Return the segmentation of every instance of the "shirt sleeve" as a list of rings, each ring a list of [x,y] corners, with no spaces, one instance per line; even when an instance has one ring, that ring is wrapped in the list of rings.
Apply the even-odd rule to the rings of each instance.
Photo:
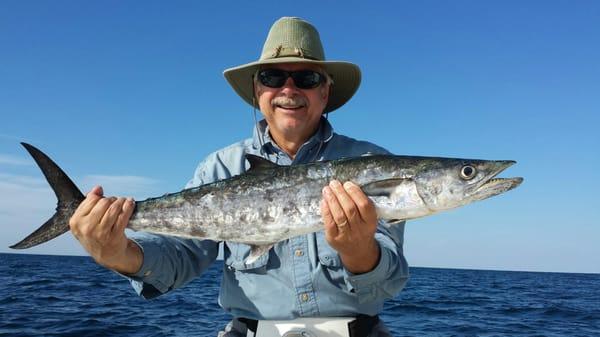
[[[372,271],[361,274],[353,274],[345,269],[345,280],[349,290],[356,294],[360,303],[384,301],[384,300],[395,297],[405,286],[409,277],[409,270],[408,265],[403,253],[403,241],[405,222],[402,222],[388,226],[380,223],[378,230],[375,236],[380,248],[380,258],[378,263]]]
[[[199,275],[205,270],[216,260],[219,250],[219,243],[211,240],[203,240],[140,232],[129,233],[128,237],[141,248],[143,255],[143,262],[139,271],[132,275],[122,275],[129,279],[135,291],[141,296],[148,299],[153,298],[184,285]],[[191,180],[187,183],[186,189],[215,181],[230,174],[217,155],[213,154],[199,164]]]
[[[209,240],[201,240],[154,234],[143,232],[136,232],[130,235],[130,239],[140,246],[143,253],[143,265],[136,274],[128,276],[135,291],[141,296],[148,299],[153,298],[184,285],[200,274],[211,265],[217,257],[220,243]]]

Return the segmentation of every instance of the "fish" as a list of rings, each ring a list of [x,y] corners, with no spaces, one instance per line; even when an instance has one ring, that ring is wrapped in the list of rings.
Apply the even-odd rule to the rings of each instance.
[[[251,263],[267,252],[275,243],[297,236],[319,231],[324,229],[319,207],[323,189],[331,180],[352,181],[372,200],[382,226],[390,226],[401,221],[419,218],[456,208],[512,190],[522,183],[523,177],[497,178],[498,174],[517,162],[510,160],[486,160],[392,155],[371,155],[288,166],[280,166],[260,156],[246,154],[245,158],[249,163],[249,169],[241,175],[137,202],[127,227],[132,230],[192,238],[243,243],[252,246],[245,263]],[[85,197],[64,171],[45,154],[31,144],[21,143],[36,162],[59,200],[54,215],[35,231],[19,242],[9,247],[15,249],[26,249],[48,241],[68,231],[70,218]]]

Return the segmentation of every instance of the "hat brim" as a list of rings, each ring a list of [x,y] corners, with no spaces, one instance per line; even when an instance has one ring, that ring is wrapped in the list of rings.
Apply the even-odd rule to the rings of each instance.
[[[261,60],[224,70],[224,76],[237,94],[249,104],[253,106],[253,77],[257,70],[262,66],[270,64],[293,63],[306,63],[320,65],[333,79],[328,102],[323,112],[326,113],[336,110],[347,102],[355,93],[360,85],[361,79],[361,73],[359,67],[353,63],[341,61],[321,61],[295,57],[282,57],[276,58]],[[258,108],[258,104],[255,102],[254,106]]]

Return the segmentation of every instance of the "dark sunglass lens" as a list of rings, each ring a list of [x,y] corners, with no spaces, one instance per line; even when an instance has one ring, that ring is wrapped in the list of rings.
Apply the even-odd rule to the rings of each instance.
[[[309,70],[304,70],[289,72],[278,69],[266,69],[260,71],[258,74],[258,78],[261,83],[262,84],[268,87],[275,88],[279,88],[283,86],[287,80],[288,76],[291,76],[296,86],[301,89],[312,89],[318,87],[325,79],[323,75],[315,71]]]
[[[308,70],[306,71],[301,71],[293,72],[292,75],[296,86],[301,89],[310,89],[315,88],[320,85],[323,80],[323,75],[317,72]]]
[[[266,69],[268,70],[263,70],[259,72],[258,76],[261,83],[262,84],[268,87],[274,88],[278,88],[282,86],[285,82],[287,78],[287,74],[284,71],[276,69]]]

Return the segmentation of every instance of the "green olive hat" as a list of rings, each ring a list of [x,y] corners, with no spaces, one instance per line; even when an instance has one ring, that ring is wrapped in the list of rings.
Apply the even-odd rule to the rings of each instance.
[[[316,64],[322,66],[333,80],[330,91],[328,103],[324,110],[324,114],[330,112],[344,105],[354,94],[360,85],[361,75],[359,67],[352,63],[340,61],[326,61],[323,48],[319,34],[315,27],[307,21],[294,17],[283,17],[276,21],[271,28],[264,44],[262,52],[258,61],[227,69],[224,72],[224,76],[239,96],[249,104],[253,105],[253,77],[260,68],[270,64],[289,63],[305,63]]]

